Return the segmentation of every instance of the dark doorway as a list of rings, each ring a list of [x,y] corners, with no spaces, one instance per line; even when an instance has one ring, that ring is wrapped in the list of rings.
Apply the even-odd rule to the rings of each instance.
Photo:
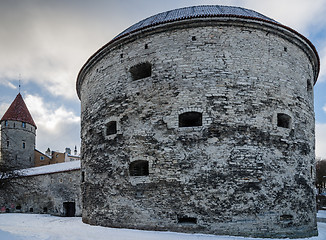
[[[63,203],[64,211],[64,216],[67,217],[74,217],[75,215],[75,202],[65,202]]]

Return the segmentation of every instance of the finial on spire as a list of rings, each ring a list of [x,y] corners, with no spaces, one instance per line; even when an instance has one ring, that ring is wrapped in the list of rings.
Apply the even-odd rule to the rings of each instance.
[[[20,94],[21,86],[21,74],[19,74],[19,92]]]

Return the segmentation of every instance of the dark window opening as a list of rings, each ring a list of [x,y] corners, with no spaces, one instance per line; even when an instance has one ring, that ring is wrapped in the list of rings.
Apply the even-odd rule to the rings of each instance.
[[[33,208],[31,208],[30,207],[29,212],[33,212]]]
[[[136,80],[148,77],[152,76],[151,75],[152,69],[152,65],[148,62],[144,62],[146,63],[141,63],[134,66],[130,68],[130,72],[133,80]]]
[[[279,127],[286,128],[290,128],[291,118],[289,115],[281,113],[278,113],[277,116],[277,126]]]
[[[145,44],[145,49],[148,49],[148,44]]]
[[[197,224],[197,218],[191,217],[190,217],[184,216],[186,217],[178,217],[178,223],[191,224]]]
[[[129,170],[130,176],[148,176],[149,174],[149,166],[148,161],[140,160],[139,161],[135,161],[131,163],[130,162]]]
[[[285,215],[281,215],[280,218],[281,221],[292,221],[293,219],[293,215],[283,214]]]
[[[123,54],[120,54],[120,58],[123,58]]]
[[[7,141],[7,147],[9,147],[10,143],[11,142]]]
[[[198,112],[186,112],[184,113],[179,115],[179,127],[189,127],[202,126],[202,113]]]
[[[22,122],[22,127],[25,128],[26,128],[26,123],[24,122]]]
[[[43,212],[46,213],[48,212],[48,208],[47,207],[43,207]]]
[[[19,205],[17,207],[16,205],[16,210],[21,210],[22,207]]]
[[[24,141],[22,146],[23,148],[24,149],[25,149],[26,145]]]
[[[307,80],[307,90],[308,92],[312,92],[313,88],[310,80]]]
[[[6,119],[5,124],[5,126],[8,126],[8,121]]]
[[[111,121],[107,123],[106,126],[106,135],[110,135],[118,133],[117,132],[117,122],[115,121]]]
[[[85,182],[85,172],[83,170],[81,176],[81,181],[82,183]]]
[[[196,41],[196,36],[192,36],[192,41]]]
[[[63,204],[64,212],[64,216],[67,217],[74,217],[75,215],[75,202],[64,202]]]
[[[287,52],[287,47],[284,47],[284,51]]]

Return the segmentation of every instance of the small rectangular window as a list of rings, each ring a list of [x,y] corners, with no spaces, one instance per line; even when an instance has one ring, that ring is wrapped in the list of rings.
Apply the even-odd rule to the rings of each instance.
[[[198,112],[186,112],[179,115],[179,127],[191,127],[202,126],[202,113]]]
[[[291,122],[291,117],[289,115],[282,113],[278,113],[277,116],[277,126],[279,127],[286,128],[290,128]]]
[[[26,146],[24,141],[22,146],[24,150]]]
[[[6,119],[5,124],[5,126],[8,126],[8,121]]]
[[[111,121],[107,123],[106,126],[106,135],[110,135],[118,133],[117,132],[117,122],[115,121]]]
[[[26,123],[24,122],[22,122],[22,127],[25,128],[26,128]]]
[[[152,68],[152,67],[151,63],[147,62],[143,63],[141,63],[131,67],[129,71],[131,74],[133,80],[136,80],[144,78],[149,77],[151,76]]]
[[[189,224],[197,224],[197,218],[193,217],[189,217],[185,216],[186,217],[178,217],[178,223]]]
[[[10,143],[8,139],[7,142],[7,147],[9,147]]]

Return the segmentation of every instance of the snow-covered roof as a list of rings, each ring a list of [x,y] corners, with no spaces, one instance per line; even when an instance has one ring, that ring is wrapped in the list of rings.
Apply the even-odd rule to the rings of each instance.
[[[41,175],[55,173],[59,172],[63,172],[77,170],[81,169],[80,160],[78,160],[76,161],[66,162],[62,163],[52,164],[44,166],[37,167],[19,170],[19,173],[23,176],[28,176]]]

